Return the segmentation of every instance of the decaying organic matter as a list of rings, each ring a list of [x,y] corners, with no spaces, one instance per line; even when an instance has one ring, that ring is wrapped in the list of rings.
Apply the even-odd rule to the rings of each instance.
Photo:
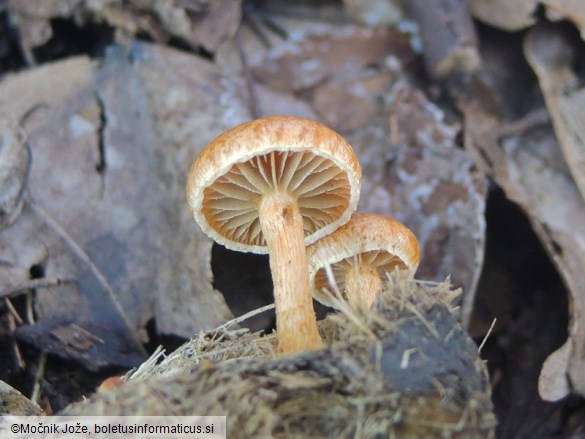
[[[378,434],[402,437],[492,437],[495,424],[486,369],[473,342],[457,322],[450,304],[460,292],[451,290],[448,283],[415,282],[396,271],[390,278],[386,290],[370,311],[353,310],[345,314],[331,314],[319,327],[328,347],[275,360],[270,349],[275,347],[274,338],[256,334],[233,343],[216,342],[212,333],[203,334],[180,349],[189,361],[170,363],[164,372],[157,365],[150,369],[154,377],[143,371],[140,379],[128,381],[125,385],[72,406],[63,413],[69,415],[165,415],[227,415],[229,437],[374,437]],[[250,345],[264,345],[264,358],[252,357],[238,358],[242,350],[250,352]]]

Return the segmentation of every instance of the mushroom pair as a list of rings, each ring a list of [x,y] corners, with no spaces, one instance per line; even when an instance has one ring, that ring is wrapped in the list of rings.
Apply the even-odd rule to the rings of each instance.
[[[317,122],[292,116],[277,116],[256,120],[237,126],[223,133],[208,145],[194,161],[188,178],[187,197],[193,216],[204,232],[217,242],[232,250],[257,253],[269,254],[274,290],[279,352],[296,352],[320,347],[322,343],[318,330],[313,307],[306,246],[330,234],[349,221],[358,203],[362,177],[358,160],[352,148],[339,134]]]

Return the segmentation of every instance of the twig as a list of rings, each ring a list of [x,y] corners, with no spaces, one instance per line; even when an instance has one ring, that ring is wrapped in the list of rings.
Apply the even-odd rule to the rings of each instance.
[[[253,310],[249,312],[231,320],[225,323],[210,332],[212,332],[224,330],[233,325],[238,324],[244,321],[257,315],[267,311],[275,308],[275,304],[273,303]]]
[[[440,335],[436,329],[423,315],[415,306],[409,303],[406,304],[406,309],[415,315],[419,320],[429,331],[435,338],[440,339]]]
[[[44,351],[40,355],[38,367],[35,376],[33,388],[30,399],[34,402],[38,404],[38,399],[40,395],[40,388],[41,388],[40,384],[44,376],[47,360],[47,355]]]
[[[138,367],[138,369],[131,371],[124,375],[123,379],[128,381],[129,380],[141,379],[149,376],[145,373],[144,371],[151,372],[154,367],[159,361],[161,358],[165,358],[165,349],[159,345],[149,358]]]
[[[16,329],[16,325],[15,321],[21,325],[24,323],[14,306],[9,298],[4,298],[5,304],[9,311],[7,318],[9,334],[13,334]],[[24,370],[27,364],[25,363],[16,340],[13,339],[11,342],[11,346],[13,351],[13,358],[17,366],[20,370]]]
[[[478,353],[481,353],[481,351],[487,340],[491,334],[497,320],[497,318],[494,318],[490,326],[479,347],[478,348]]]
[[[243,48],[240,36],[240,31],[238,30],[235,36],[235,41],[238,53],[242,67],[247,90],[248,92],[248,100],[250,112],[253,119],[257,119],[260,115],[258,104],[257,96],[254,87],[253,80],[245,52]]]
[[[243,6],[243,20],[248,26],[252,32],[258,39],[266,50],[271,48],[271,43],[269,39],[266,35],[266,31],[264,30],[264,26],[260,20],[256,16],[257,14],[245,3]]]
[[[24,322],[22,318],[20,316],[12,303],[9,299],[10,298],[5,298],[5,304],[9,310],[10,314],[19,324],[23,324]]]
[[[547,109],[544,107],[530,112],[521,118],[512,122],[504,124],[500,127],[497,134],[500,139],[509,137],[521,134],[533,128],[547,124],[551,122],[551,118]]]
[[[15,320],[19,319],[22,320],[16,311],[13,307],[9,299],[5,299],[6,305],[10,309],[10,313],[7,317],[8,327],[9,334],[12,334],[16,329],[16,325]],[[25,370],[26,364],[23,358],[17,342],[13,338],[11,341],[11,345],[13,353],[13,359],[16,365],[19,370]]]

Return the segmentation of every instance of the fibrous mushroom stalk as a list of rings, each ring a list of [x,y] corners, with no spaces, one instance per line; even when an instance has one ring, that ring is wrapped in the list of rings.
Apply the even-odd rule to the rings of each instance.
[[[316,349],[322,346],[322,341],[318,331],[309,282],[308,263],[304,239],[303,220],[296,201],[288,192],[275,191],[263,197],[258,208],[260,224],[269,250],[271,271],[273,280],[278,338],[278,352],[292,353],[310,349]]]
[[[357,262],[347,271],[345,282],[345,291],[350,305],[355,307],[359,306],[369,308],[378,297],[383,287],[382,280],[378,271],[375,267],[368,264],[361,264]]]

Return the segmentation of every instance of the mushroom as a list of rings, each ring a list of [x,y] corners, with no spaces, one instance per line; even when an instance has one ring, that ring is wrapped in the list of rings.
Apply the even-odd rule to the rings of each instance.
[[[193,216],[204,232],[217,242],[232,250],[257,253],[268,253],[274,288],[278,351],[291,353],[320,347],[322,343],[317,327],[309,281],[306,246],[330,233],[349,220],[357,205],[361,184],[361,172],[358,160],[352,148],[338,133],[315,121],[291,116],[275,116],[255,120],[235,127],[223,133],[210,143],[194,161],[188,178],[187,197]]]
[[[335,294],[328,280],[326,267],[330,265],[336,286],[351,306],[361,306],[370,307],[383,288],[384,273],[396,269],[407,269],[414,273],[419,265],[419,244],[411,230],[401,223],[384,215],[368,213],[353,214],[351,220],[331,234],[311,245],[307,250],[310,267],[310,280],[314,298],[326,305],[337,308],[334,298]]]

